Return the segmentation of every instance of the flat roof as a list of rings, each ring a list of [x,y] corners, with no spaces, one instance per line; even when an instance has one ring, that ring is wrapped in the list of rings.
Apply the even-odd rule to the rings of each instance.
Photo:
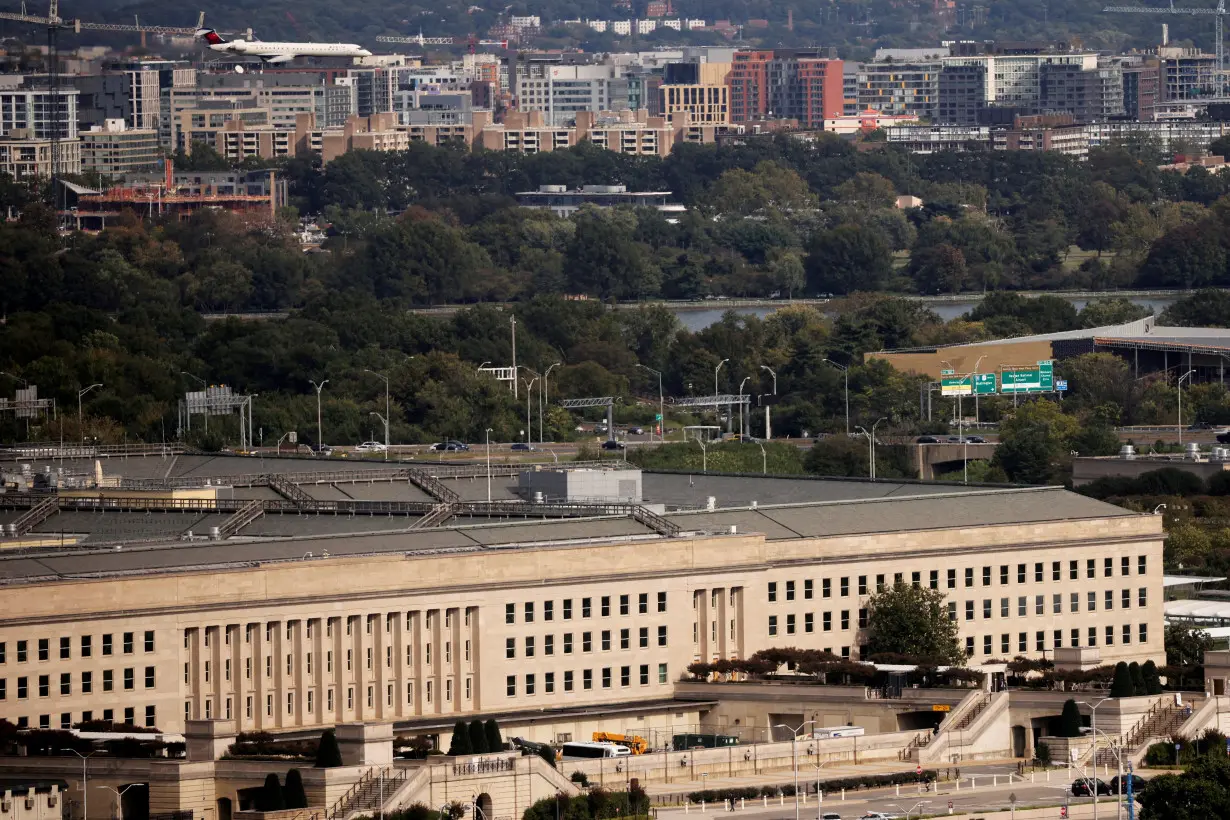
[[[1193,576],[1168,574],[1163,576],[1163,586],[1164,588],[1222,582],[1228,579],[1224,577]]]
[[[532,520],[507,523],[460,524],[412,531],[401,525],[406,519],[371,517],[387,525],[382,532],[330,532],[316,514],[277,514],[271,516],[278,537],[238,537],[223,541],[183,541],[172,535],[158,543],[133,546],[37,548],[0,552],[0,583],[32,583],[119,575],[187,571],[216,567],[238,567],[308,558],[390,554],[431,555],[513,548],[530,549],[563,544],[661,540],[661,536],[648,526],[626,516]],[[1130,511],[1059,488],[1006,489],[750,507],[722,510],[672,513],[664,516],[686,533],[725,534],[734,526],[736,534],[762,533],[770,540],[778,540],[1094,519],[1139,515]],[[359,518],[339,517],[351,525]],[[142,517],[159,520],[162,513]]]

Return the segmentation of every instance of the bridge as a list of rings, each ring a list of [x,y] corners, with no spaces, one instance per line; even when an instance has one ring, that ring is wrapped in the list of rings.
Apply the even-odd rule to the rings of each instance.
[[[941,473],[959,469],[963,461],[988,460],[993,457],[997,443],[955,443],[943,442],[933,444],[917,443],[910,445],[911,464],[919,480],[934,480],[938,466]]]

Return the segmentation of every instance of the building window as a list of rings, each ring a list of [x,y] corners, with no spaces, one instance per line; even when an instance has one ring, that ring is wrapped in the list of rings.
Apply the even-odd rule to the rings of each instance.
[[[71,695],[71,673],[60,673],[60,695],[64,696]]]
[[[777,601],[777,582],[768,582],[768,602],[773,603]]]
[[[135,687],[135,670],[132,668],[125,668],[123,671],[123,682],[125,690],[133,690]]]
[[[534,620],[534,602],[526,602],[524,605],[524,623],[532,623]]]
[[[554,616],[554,603],[551,599],[543,602],[543,621],[552,621]]]
[[[658,680],[659,684],[667,684],[667,663],[658,663]]]
[[[840,595],[843,597],[848,597],[849,593],[849,577],[840,577]]]
[[[965,620],[969,621],[974,619],[975,615],[975,602],[971,600],[967,600],[965,603]]]
[[[630,685],[630,666],[621,666],[620,671],[620,683],[621,687],[626,687]]]
[[[776,615],[770,615],[768,618],[768,633],[770,637],[778,635],[778,619]]]
[[[664,590],[657,593],[657,612],[664,613],[667,611],[667,594]]]
[[[812,600],[814,596],[814,582],[810,579],[804,579],[804,600]]]
[[[64,636],[60,638],[59,645],[59,659],[69,659],[71,656],[71,637]]]
[[[572,620],[572,599],[564,599],[562,603],[562,618],[565,620]]]
[[[549,694],[553,694],[555,690],[555,676],[553,672],[546,672],[544,675],[544,693]]]
[[[983,610],[983,619],[989,619],[992,617],[992,599],[984,599],[982,608]]]
[[[1148,625],[1145,623],[1140,623],[1138,629],[1138,642],[1143,644],[1148,642]]]
[[[80,643],[81,647],[81,657],[86,658],[91,657],[92,651],[92,637],[88,635],[81,637]],[[3,663],[3,644],[0,644],[0,663]]]
[[[786,601],[791,601],[795,600],[795,581],[787,581],[785,587],[786,597],[785,595]]]
[[[529,658],[534,657],[535,651],[535,637],[525,637],[525,657]]]
[[[638,598],[638,614],[648,614],[649,609],[648,602],[648,593],[639,593]]]
[[[1137,566],[1137,574],[1143,575],[1147,573],[1147,557],[1142,555],[1138,557]]]
[[[612,679],[612,671],[610,667],[606,667],[601,670],[602,676],[602,688],[606,689],[611,687]]]
[[[868,590],[867,589],[867,575],[860,575],[858,578],[858,595],[866,595]]]
[[[610,617],[610,596],[601,596],[600,601],[600,617]]]
[[[150,630],[144,631],[144,652],[151,652],[155,651],[155,644],[154,631]]]
[[[955,589],[957,585],[956,582],[956,570],[951,568],[947,570],[947,589]]]
[[[585,669],[583,672],[583,690],[591,690],[593,687],[593,674],[591,669]]]
[[[535,675],[531,673],[525,675],[525,695],[535,695]]]
[[[49,639],[38,639],[38,661],[49,661]]]
[[[144,684],[145,688],[150,689],[155,688],[155,666],[148,666],[144,668]]]
[[[515,623],[515,603],[507,603],[505,611],[505,620],[506,624],[511,624]]]
[[[516,675],[508,675],[506,678],[506,696],[511,697],[516,695]]]
[[[1017,564],[1017,583],[1022,584],[1026,583],[1026,573],[1027,569],[1026,564]]]
[[[796,614],[787,614],[786,619],[786,634],[791,635],[795,634],[796,630]]]
[[[1091,590],[1087,594],[1087,609],[1091,612],[1097,610],[1097,596],[1096,592]]]
[[[630,648],[630,629],[626,628],[622,628],[620,631],[620,644],[621,650],[626,650]]]
[[[123,654],[133,654],[134,633],[130,632],[123,632]]]
[[[814,633],[814,613],[809,612],[804,614],[804,627],[805,633]]]
[[[586,618],[591,617],[591,598],[586,597],[582,599],[582,612],[581,617]]]

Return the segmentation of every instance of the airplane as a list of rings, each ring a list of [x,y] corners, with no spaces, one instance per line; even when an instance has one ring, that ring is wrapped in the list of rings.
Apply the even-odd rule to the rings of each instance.
[[[225,40],[213,29],[203,28],[196,31],[196,36],[204,40],[211,50],[224,53],[258,57],[267,64],[276,64],[285,63],[302,56],[323,57],[362,57],[371,56],[371,52],[356,44],[332,43],[278,42],[246,41],[241,39],[232,41]]]

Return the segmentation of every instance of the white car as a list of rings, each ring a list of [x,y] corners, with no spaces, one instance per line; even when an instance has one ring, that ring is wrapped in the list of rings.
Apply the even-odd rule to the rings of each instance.
[[[861,820],[896,820],[898,816],[879,812],[869,811],[862,815]]]
[[[366,441],[355,447],[355,452],[359,453],[376,452],[383,452],[387,450],[386,445],[380,442],[372,441]]]

